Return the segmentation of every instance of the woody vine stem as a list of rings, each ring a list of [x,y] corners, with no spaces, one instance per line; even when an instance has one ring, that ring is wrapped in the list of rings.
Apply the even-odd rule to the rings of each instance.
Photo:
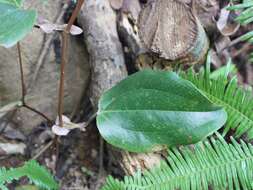
[[[62,34],[62,42],[61,57],[61,61],[60,82],[59,86],[58,107],[58,111],[59,123],[62,128],[63,124],[62,117],[63,112],[64,104],[63,106],[64,93],[64,89],[65,67],[67,60],[66,51],[67,53],[68,43],[68,39],[71,28],[78,15],[79,12],[84,2],[84,0],[78,0],[75,9],[72,14],[69,20],[67,25]],[[52,120],[44,114],[28,105],[25,101],[26,91],[26,87],[24,78],[23,65],[21,47],[20,42],[17,43],[18,59],[20,74],[21,85],[22,95],[21,99],[22,105],[22,107],[24,107],[36,113],[48,121],[49,124],[53,124]],[[59,148],[58,141],[58,137],[55,137],[54,141],[56,145],[56,155],[58,158]],[[50,144],[47,148],[53,144],[54,143],[50,143]]]
[[[81,8],[84,2],[84,0],[78,0],[75,9],[72,14],[69,20],[67,25],[62,34],[62,41],[61,58],[61,62],[60,81],[59,87],[58,102],[58,113],[59,123],[60,127],[63,127],[63,123],[62,116],[64,108],[63,101],[64,103],[64,85],[65,71],[65,67],[67,60],[67,54],[66,56],[68,45],[68,39],[70,30],[73,24],[76,19]],[[58,144],[59,137],[55,136],[54,141],[54,142],[56,149],[56,160],[57,160],[58,160],[59,152],[59,142]],[[57,161],[56,161],[55,169],[56,171],[57,165]]]
[[[63,103],[64,95],[64,85],[65,71],[65,67],[67,60],[66,51],[67,53],[68,43],[68,39],[70,31],[71,28],[78,15],[79,12],[84,2],[84,0],[78,0],[75,9],[72,14],[69,20],[67,25],[62,34],[62,42],[61,59],[61,63],[60,82],[59,87],[58,106],[58,112],[59,124],[62,128],[63,124],[62,116],[64,107]]]
[[[65,67],[67,60],[66,51],[67,53],[68,43],[68,39],[71,28],[78,15],[79,12],[84,2],[84,0],[78,0],[75,9],[72,14],[69,20],[67,25],[62,34],[62,40],[61,61],[60,82],[59,86],[58,105],[58,111],[59,123],[62,128],[63,124],[62,117],[64,107],[63,103],[64,95],[64,85],[65,71]],[[26,88],[24,79],[23,66],[22,59],[21,46],[19,41],[17,44],[18,56],[19,66],[21,78],[21,82],[22,96],[21,100],[22,102],[22,106],[36,113],[45,119],[50,123],[52,124],[52,122],[46,115],[35,109],[26,104],[25,100],[26,92]]]
[[[26,104],[25,100],[26,92],[26,88],[24,79],[23,64],[22,59],[21,46],[19,41],[17,44],[18,56],[18,60],[20,73],[21,85],[22,95],[21,99],[22,103],[22,106],[36,113],[45,119],[50,123],[52,123],[52,121],[44,114],[37,110]]]

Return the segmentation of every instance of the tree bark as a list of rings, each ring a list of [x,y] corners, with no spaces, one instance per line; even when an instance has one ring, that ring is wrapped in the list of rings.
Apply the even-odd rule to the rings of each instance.
[[[124,56],[121,44],[119,40],[117,31],[116,26],[116,14],[111,8],[108,1],[87,0],[82,10],[80,15],[79,20],[84,30],[84,37],[85,41],[88,51],[89,55],[92,74],[92,78],[90,92],[90,96],[93,104],[97,105],[99,99],[103,92],[107,90],[123,79],[127,76],[127,72],[124,59]]]
[[[90,85],[90,97],[94,105],[97,106],[99,98],[101,97],[102,93],[116,84],[127,76],[127,72],[124,59],[124,55],[117,31],[116,20],[116,15],[110,6],[109,1],[101,1],[87,0],[85,6],[84,6],[80,15],[79,20],[84,30],[84,39],[89,53],[92,76],[92,80]],[[133,174],[138,169],[150,168],[155,164],[160,162],[160,156],[154,153],[146,154],[134,154],[119,150],[111,147],[112,153],[127,174]]]
[[[140,69],[146,67],[153,68],[157,68],[153,66],[147,65],[148,62],[152,63],[155,61],[146,56],[140,58],[139,55],[143,50],[138,34],[135,29],[139,12],[141,7],[138,0],[129,0],[128,3],[134,3],[134,14],[131,14],[131,7],[123,7],[122,12],[118,11],[118,16],[116,13],[110,6],[109,0],[100,1],[96,0],[87,0],[80,15],[79,20],[84,30],[84,38],[89,54],[92,73],[92,79],[90,89],[90,97],[95,107],[97,106],[100,97],[104,91],[110,88],[127,76],[127,71],[125,63],[129,64]],[[159,152],[143,154],[130,153],[126,151],[122,151],[116,148],[110,146],[109,148],[118,163],[126,173],[132,175],[139,169],[143,170],[152,168],[155,165],[159,164],[164,157],[163,152]],[[158,60],[159,64],[164,62]],[[128,49],[124,53],[123,50]]]

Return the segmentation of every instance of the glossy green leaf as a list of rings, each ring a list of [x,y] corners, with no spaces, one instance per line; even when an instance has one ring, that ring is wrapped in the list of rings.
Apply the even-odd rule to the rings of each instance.
[[[20,7],[22,3],[23,0],[0,0],[0,3],[3,3],[13,5],[17,7]]]
[[[14,45],[20,40],[28,33],[30,32],[35,22],[36,18],[36,12],[32,10],[24,10],[17,7],[13,5],[4,3],[0,3],[0,24],[1,22],[0,29],[0,45],[4,46],[8,48]],[[22,1],[18,1],[16,2],[20,2]]]
[[[97,121],[98,128],[100,133],[107,142],[117,147],[134,152],[147,152],[157,150],[165,146],[171,147],[179,145],[192,144],[198,142],[222,127],[226,120],[227,115],[223,108],[214,105],[190,82],[181,78],[176,74],[172,72],[156,71],[146,70],[135,74],[122,81],[117,85],[105,93],[101,98],[99,102],[99,107]]]

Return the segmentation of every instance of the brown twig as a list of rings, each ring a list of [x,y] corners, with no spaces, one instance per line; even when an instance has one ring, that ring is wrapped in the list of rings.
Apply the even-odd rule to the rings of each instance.
[[[24,107],[36,113],[45,119],[51,124],[54,122],[46,116],[46,115],[39,111],[33,108],[25,103],[24,102],[23,107]]]
[[[242,42],[241,38],[239,37],[237,38],[232,41],[226,46],[219,51],[218,53],[221,53],[226,49],[230,48],[235,45],[241,42]]]
[[[32,159],[32,160],[36,160],[37,159],[49,148],[50,148],[50,145],[51,147],[54,143],[54,141],[52,140],[42,148]]]
[[[57,169],[58,164],[56,163],[58,163],[59,153],[60,149],[59,151],[59,145],[60,137],[56,135],[55,136],[53,140],[53,142],[55,149],[55,159],[56,157],[55,162],[54,172],[56,175]]]
[[[100,139],[99,142],[100,140],[99,153],[99,168],[97,180],[95,189],[99,189],[99,188],[101,184],[100,179],[101,181],[101,179],[104,175],[105,170],[104,169],[103,158],[104,160],[103,154],[104,156],[104,141],[102,137],[100,135]]]
[[[241,48],[235,52],[232,56],[232,58],[234,58],[240,55],[244,52],[246,52],[250,50],[252,45],[251,43],[246,43],[241,47],[243,48]]]
[[[68,41],[68,36],[71,28],[73,24],[76,19],[84,1],[85,0],[78,0],[77,4],[74,11],[73,12],[70,19],[69,20],[67,25],[62,34],[62,41],[61,58],[61,62],[60,81],[59,87],[58,102],[58,112],[59,124],[62,128],[63,124],[62,116],[63,112],[63,107],[64,89],[64,77],[65,67],[67,60],[66,51],[67,53]],[[56,165],[55,172],[57,168],[57,162],[59,155],[59,137],[55,135],[54,142],[56,150]]]
[[[60,81],[59,88],[58,105],[58,113],[59,123],[62,128],[63,125],[62,117],[63,111],[63,107],[64,89],[64,76],[66,60],[66,56],[67,42],[68,34],[64,31],[62,34],[62,44],[61,61],[61,66]]]
[[[67,59],[66,53],[68,45],[68,36],[71,28],[73,24],[76,19],[84,1],[85,0],[78,0],[77,4],[74,11],[73,12],[70,19],[69,20],[67,25],[63,32],[62,37],[62,44],[61,63],[61,68],[60,83],[59,87],[58,106],[58,111],[59,123],[62,128],[63,125],[62,117],[63,111],[63,107],[64,89],[64,77],[65,67]]]
[[[24,77],[23,64],[22,59],[21,46],[19,41],[17,44],[18,55],[18,59],[20,74],[21,83],[22,95],[21,99],[22,103],[22,106],[36,113],[47,120],[49,123],[53,123],[52,122],[46,115],[35,109],[26,104],[25,100],[26,92],[26,87],[24,79]]]

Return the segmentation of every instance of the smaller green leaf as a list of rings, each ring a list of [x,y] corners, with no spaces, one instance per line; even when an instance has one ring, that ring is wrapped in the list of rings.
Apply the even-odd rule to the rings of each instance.
[[[156,150],[166,146],[171,147],[179,145],[193,144],[203,139],[217,130],[225,123],[227,116],[223,108],[214,105],[190,82],[180,78],[178,75],[172,72],[167,72],[146,70],[135,74],[122,81],[102,96],[99,102],[99,109],[97,119],[97,123],[100,134],[104,137],[107,142],[117,147],[134,152],[147,152]]]
[[[13,5],[4,3],[0,3],[0,24],[1,22],[0,29],[0,45],[1,45],[8,48],[14,45],[20,40],[26,36],[26,34],[30,32],[36,20],[36,12],[32,10],[24,10],[17,7]],[[18,1],[16,2],[20,2],[22,1]]]

